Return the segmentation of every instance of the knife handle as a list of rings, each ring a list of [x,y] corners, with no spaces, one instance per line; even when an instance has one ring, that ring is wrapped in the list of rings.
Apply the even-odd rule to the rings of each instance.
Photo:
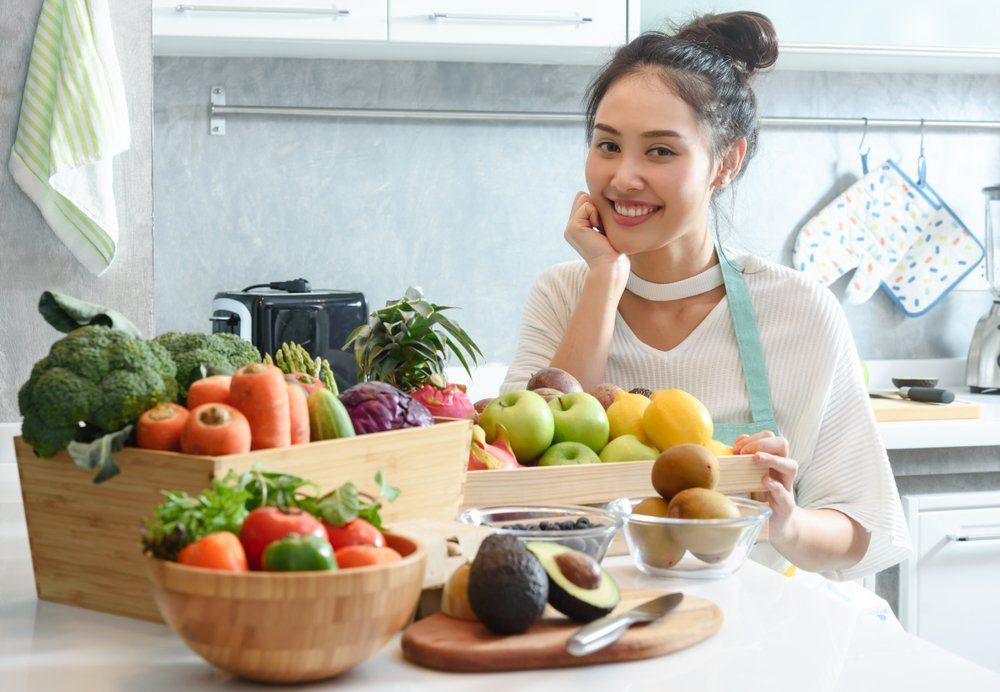
[[[913,401],[923,402],[940,403],[948,404],[954,401],[956,395],[951,390],[945,389],[925,387],[910,387],[908,388],[900,388],[900,393],[903,397]]]
[[[573,656],[583,656],[610,645],[617,641],[635,620],[625,615],[610,615],[598,619],[580,628],[570,639],[567,644],[567,651]]]

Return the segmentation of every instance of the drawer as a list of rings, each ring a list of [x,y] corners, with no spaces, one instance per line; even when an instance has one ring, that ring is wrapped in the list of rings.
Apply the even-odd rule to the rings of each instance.
[[[392,0],[389,21],[389,42],[450,44],[525,45],[611,47],[623,44],[626,39],[626,3],[603,0],[561,0],[494,2],[470,2],[466,0]]]
[[[285,41],[290,40],[313,41],[343,40],[362,41],[384,41],[387,37],[387,0],[336,0],[215,0],[180,2],[173,0],[152,0],[152,29],[154,41],[161,48],[173,41],[215,39],[259,41]]]

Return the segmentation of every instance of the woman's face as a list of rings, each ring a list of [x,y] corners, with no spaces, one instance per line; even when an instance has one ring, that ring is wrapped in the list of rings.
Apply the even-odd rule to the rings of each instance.
[[[595,128],[586,163],[586,178],[590,194],[598,209],[605,233],[613,247],[624,254],[633,255],[657,250],[669,245],[682,253],[702,249],[707,235],[707,214],[713,186],[719,171],[713,160],[709,141],[691,107],[669,89],[655,75],[640,73],[619,80],[606,93],[596,109]]]

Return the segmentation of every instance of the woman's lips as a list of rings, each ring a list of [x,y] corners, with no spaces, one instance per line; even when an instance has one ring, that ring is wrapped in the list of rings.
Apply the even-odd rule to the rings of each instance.
[[[662,208],[661,206],[638,202],[625,202],[613,200],[609,200],[615,222],[624,226],[634,226],[642,223]]]

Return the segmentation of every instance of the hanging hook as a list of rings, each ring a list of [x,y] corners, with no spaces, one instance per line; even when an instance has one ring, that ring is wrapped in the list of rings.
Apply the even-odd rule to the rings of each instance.
[[[921,117],[920,124],[920,132],[919,153],[917,165],[917,184],[920,186],[924,186],[926,179],[926,163],[924,146],[925,132],[925,120]]]
[[[868,117],[863,117],[863,131],[861,140],[858,146],[858,152],[861,159],[863,175],[867,175],[868,171],[868,156],[870,152],[870,145],[865,149],[865,143],[868,132],[869,122]]]

